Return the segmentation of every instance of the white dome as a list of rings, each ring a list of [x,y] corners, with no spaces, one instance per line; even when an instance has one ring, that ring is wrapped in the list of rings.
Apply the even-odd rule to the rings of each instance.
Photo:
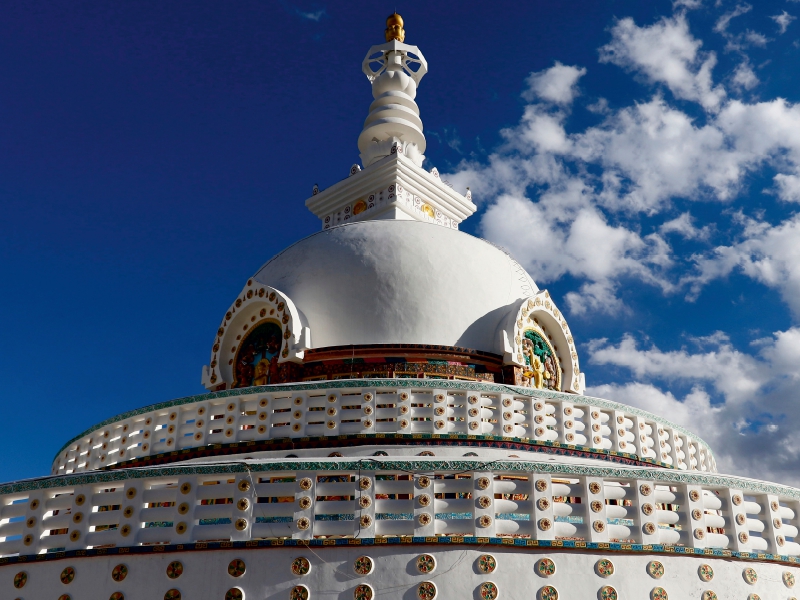
[[[486,241],[458,231],[417,221],[377,220],[342,225],[312,235],[291,246],[265,264],[253,277],[257,282],[278,289],[292,300],[311,330],[311,346],[317,348],[357,344],[425,344],[461,347],[502,354],[502,344],[498,334],[498,325],[516,302],[539,291],[530,276],[508,255]]]

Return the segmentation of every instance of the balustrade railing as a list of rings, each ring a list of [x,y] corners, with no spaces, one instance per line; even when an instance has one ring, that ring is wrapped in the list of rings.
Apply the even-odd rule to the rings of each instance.
[[[702,440],[668,421],[644,411],[605,400],[563,393],[539,393],[523,388],[466,382],[431,382],[416,380],[347,381],[252,388],[185,399],[119,416],[79,436],[60,451],[53,464],[52,474],[72,474],[111,466],[121,462],[189,448],[264,440],[357,434],[426,434],[446,436],[451,434],[557,443],[596,450],[630,454],[682,470],[716,472],[713,454]]]
[[[308,539],[336,537],[437,536],[520,537],[536,540],[570,539],[591,542],[623,542],[764,552],[787,556],[800,556],[798,540],[800,490],[740,478],[652,468],[614,468],[515,461],[361,460],[216,464],[123,470],[45,479],[7,485],[0,489],[0,556],[105,547],[279,538]]]

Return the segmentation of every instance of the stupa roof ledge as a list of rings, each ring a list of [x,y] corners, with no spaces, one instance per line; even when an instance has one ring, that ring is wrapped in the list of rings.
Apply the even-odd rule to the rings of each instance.
[[[395,207],[411,218],[457,228],[459,223],[474,213],[478,208],[472,203],[469,189],[464,196],[442,181],[435,167],[429,172],[419,167],[401,151],[393,153],[362,170],[355,165],[351,170],[351,176],[322,191],[315,188],[315,194],[305,201],[305,206],[322,220],[324,229],[334,225],[377,218],[386,218],[387,209]]]

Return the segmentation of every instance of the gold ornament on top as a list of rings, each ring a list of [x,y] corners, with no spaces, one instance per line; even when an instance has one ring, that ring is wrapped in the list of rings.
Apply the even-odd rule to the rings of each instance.
[[[405,38],[405,32],[403,28],[404,22],[401,16],[396,13],[394,13],[388,17],[386,22],[387,26],[385,32],[385,36],[386,42],[391,42],[393,39],[403,43]]]

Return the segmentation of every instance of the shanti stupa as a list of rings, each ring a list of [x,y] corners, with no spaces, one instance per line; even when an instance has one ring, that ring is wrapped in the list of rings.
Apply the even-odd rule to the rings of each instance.
[[[340,183],[314,192],[305,204],[321,221],[321,230],[285,249],[255,272],[222,315],[201,380],[208,393],[135,409],[90,427],[58,449],[50,476],[0,486],[0,598],[28,600],[497,600],[757,600],[786,600],[796,595],[800,489],[717,473],[712,451],[694,434],[655,414],[582,394],[585,384],[572,331],[556,302],[500,247],[459,231],[459,224],[476,210],[467,189],[463,195],[423,166],[426,144],[415,96],[428,65],[418,48],[405,43],[402,18],[389,17],[385,43],[371,48],[362,65],[375,97],[358,140],[361,161]]]

